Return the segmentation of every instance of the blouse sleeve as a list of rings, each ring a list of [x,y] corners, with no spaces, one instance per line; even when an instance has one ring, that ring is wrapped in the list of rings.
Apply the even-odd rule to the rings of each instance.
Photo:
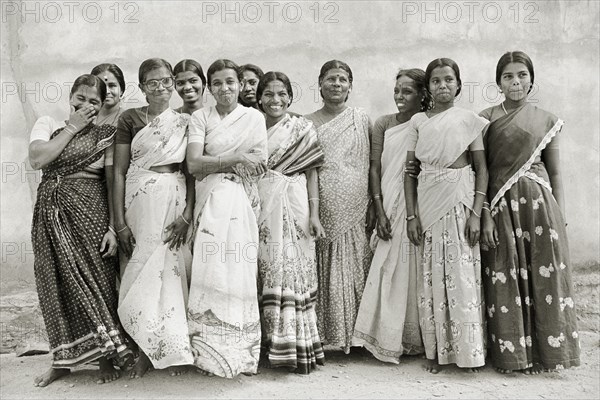
[[[129,110],[126,110],[119,118],[117,126],[116,138],[115,140],[116,144],[131,144],[133,136],[133,120],[129,114]]]
[[[373,128],[371,140],[371,149],[370,160],[373,161],[380,160],[383,149],[384,135],[385,130],[386,126],[385,121],[386,116],[382,116],[376,120]]]
[[[51,135],[55,129],[52,119],[48,116],[45,116],[38,118],[33,127],[30,136],[30,143],[31,143],[37,140],[41,140],[47,143],[50,139]]]
[[[188,144],[197,143],[204,146],[206,133],[206,120],[205,116],[204,109],[201,109],[196,111],[191,115],[188,127],[189,132],[188,137]]]

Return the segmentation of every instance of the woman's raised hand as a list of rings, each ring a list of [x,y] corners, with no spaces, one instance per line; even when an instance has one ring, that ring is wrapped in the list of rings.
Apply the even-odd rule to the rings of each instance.
[[[96,119],[95,108],[91,105],[85,105],[77,110],[71,105],[71,112],[69,118],[68,124],[73,126],[77,132],[81,130],[85,127],[90,123],[95,123]]]

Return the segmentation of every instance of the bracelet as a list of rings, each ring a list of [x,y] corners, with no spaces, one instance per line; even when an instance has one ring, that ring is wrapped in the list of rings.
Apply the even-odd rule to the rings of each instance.
[[[116,231],[118,233],[120,233],[124,231],[124,230],[129,228],[126,224],[124,227]]]
[[[76,131],[77,133],[78,130],[76,126],[74,124],[70,123],[66,126],[68,127],[72,127],[74,131]]]
[[[483,203],[484,205],[488,205],[489,207],[490,203],[488,201],[484,201]]]
[[[189,226],[190,224],[190,222],[186,220],[184,216],[183,215],[182,213],[181,217],[182,219],[186,224],[187,225]]]
[[[490,208],[484,206],[483,208],[482,206],[482,210],[488,210],[486,211],[491,212]]]
[[[476,194],[480,194],[484,196],[487,196],[487,194],[483,192],[479,191],[476,190],[475,192]]]
[[[319,202],[321,200],[318,198],[310,198],[307,200],[311,201],[315,201]]]
[[[117,235],[117,233],[112,225],[109,224],[108,226],[108,230],[114,234],[116,237]]]
[[[472,212],[476,217],[481,218],[481,215],[479,214],[474,210],[472,210]]]
[[[416,218],[416,215],[411,215],[406,217],[406,221],[410,221]]]
[[[75,133],[74,133],[69,129],[66,127],[63,130],[63,132],[65,132],[69,134],[72,138],[75,136]]]
[[[381,199],[381,195],[380,194],[376,194],[372,196],[374,200],[375,199]]]

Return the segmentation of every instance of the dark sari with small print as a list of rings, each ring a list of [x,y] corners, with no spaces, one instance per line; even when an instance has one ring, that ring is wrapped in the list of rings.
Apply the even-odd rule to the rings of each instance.
[[[83,178],[67,179],[62,177],[81,171],[101,158],[107,148],[112,144],[116,128],[108,125],[96,126],[91,124],[75,135],[56,160],[47,165],[43,170],[42,180],[38,189],[32,224],[32,237],[34,256],[34,271],[40,306],[46,327],[53,359],[53,368],[72,368],[98,359],[103,356],[119,358],[129,352],[117,314],[117,296],[115,283],[117,271],[116,257],[103,259],[99,250],[104,235],[107,231],[109,219],[105,180]],[[61,132],[62,128],[52,134],[51,139]]]
[[[550,369],[561,369],[579,365],[580,352],[571,278],[571,267],[564,219],[558,204],[553,196],[548,173],[540,156],[542,152],[562,127],[563,121],[551,114],[534,106],[527,104],[492,121],[484,138],[489,172],[488,198],[491,202],[491,210],[498,232],[500,244],[494,250],[482,246],[483,281],[487,307],[488,347],[493,365],[498,368],[512,370],[531,368],[535,363]]]

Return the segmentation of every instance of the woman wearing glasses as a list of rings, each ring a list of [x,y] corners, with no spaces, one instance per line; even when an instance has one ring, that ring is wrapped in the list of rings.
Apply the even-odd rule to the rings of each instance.
[[[153,58],[143,62],[139,69],[139,86],[146,97],[148,106],[126,110],[121,116],[118,124],[114,164],[115,176],[113,195],[115,214],[115,228],[118,235],[123,273],[120,291],[118,313],[125,329],[139,347],[139,359],[130,374],[130,378],[141,378],[151,366],[157,369],[170,368],[171,375],[179,375],[185,371],[184,366],[193,362],[187,330],[186,308],[187,294],[186,266],[192,261],[186,244],[188,229],[193,214],[194,184],[182,171],[181,164],[185,158],[187,143],[186,129],[190,115],[178,113],[168,107],[174,88],[173,71],[170,64],[163,59]]]

